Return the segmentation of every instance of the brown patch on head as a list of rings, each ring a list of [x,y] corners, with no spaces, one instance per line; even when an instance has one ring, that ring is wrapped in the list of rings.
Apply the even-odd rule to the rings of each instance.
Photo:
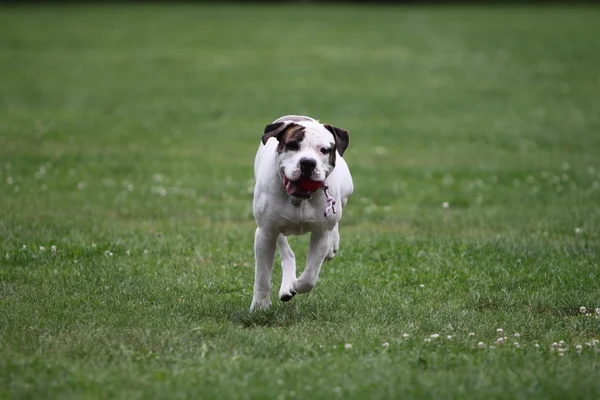
[[[299,145],[304,138],[304,126],[298,124],[292,123],[275,122],[266,126],[262,138],[263,145],[271,138],[274,137],[279,141],[278,152],[281,153],[287,150],[293,151],[299,149]]]
[[[335,139],[335,143],[337,151],[342,155],[343,155],[345,151],[349,144],[349,131],[342,128],[338,128],[328,124],[324,124],[324,127],[332,133]]]
[[[305,130],[304,126],[292,123],[287,125],[281,138],[279,138],[279,144],[277,149],[278,153],[282,153],[286,151],[294,151],[299,150],[300,144],[304,139],[305,135]]]

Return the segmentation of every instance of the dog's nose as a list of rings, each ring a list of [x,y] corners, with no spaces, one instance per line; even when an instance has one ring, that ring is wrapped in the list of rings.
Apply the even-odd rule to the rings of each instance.
[[[315,169],[316,165],[316,160],[315,160],[311,158],[302,158],[299,163],[300,164],[300,168],[302,173],[310,173]]]

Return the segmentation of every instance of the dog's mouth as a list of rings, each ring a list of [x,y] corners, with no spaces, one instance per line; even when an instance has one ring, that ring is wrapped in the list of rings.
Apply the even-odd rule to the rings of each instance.
[[[313,193],[323,186],[323,182],[319,181],[314,181],[309,178],[305,177],[301,177],[300,179],[294,181],[290,180],[283,173],[283,185],[288,195],[293,196],[299,198],[306,199],[311,197]]]

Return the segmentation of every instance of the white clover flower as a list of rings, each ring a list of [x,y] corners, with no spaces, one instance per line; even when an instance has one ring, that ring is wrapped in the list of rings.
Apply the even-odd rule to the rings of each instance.
[[[582,314],[586,314],[587,312],[587,308],[583,306],[581,306],[579,310],[580,313]]]
[[[51,246],[51,250],[54,254],[57,250],[57,247],[54,245]]]
[[[420,284],[419,286],[420,288],[424,288],[426,286],[424,284]]]
[[[387,150],[385,147],[379,146],[377,146],[373,148],[373,150],[374,154],[379,155],[383,155],[387,154]]]
[[[43,246],[40,246],[39,249],[40,252],[43,252],[47,249]]]
[[[588,342],[585,343],[587,347],[591,347],[594,345],[592,343]]]
[[[478,347],[481,348],[485,348],[486,346],[484,342],[478,342]]]
[[[347,351],[348,350],[352,348],[352,344],[348,343],[346,343],[344,347]]]
[[[581,351],[582,349],[582,345],[576,345],[576,349],[577,351]]]
[[[130,250],[127,250],[126,253],[127,256],[130,256]]]
[[[425,337],[424,342],[431,342],[431,338],[426,338]]]
[[[551,346],[553,348],[557,348],[559,346],[557,342],[553,342]]]
[[[599,315],[600,315],[600,308],[596,308],[595,311],[596,314]]]
[[[451,340],[452,338],[451,334],[450,336],[449,334],[447,337],[448,340]]]
[[[405,333],[401,336],[404,338],[405,338],[405,339],[410,337],[411,336],[407,333]]]
[[[165,179],[164,178],[161,174],[154,174],[153,176],[153,180],[156,182],[161,182]]]
[[[515,332],[514,337],[519,338],[521,336],[520,333],[516,333]]]
[[[519,346],[520,348],[520,344],[518,342],[514,342],[513,345],[518,348]]]
[[[535,348],[539,348],[541,346],[537,343],[535,343],[534,346]]]
[[[468,333],[469,338],[470,337],[473,337],[475,335],[474,332],[472,332]]]
[[[388,342],[384,342],[382,345],[382,347],[387,348],[385,349],[389,348],[389,344]]]
[[[98,246],[94,243],[92,243],[91,246],[92,248],[96,248]]]
[[[497,330],[496,330],[498,335],[502,335],[503,333],[503,329],[501,328],[497,328]]]
[[[576,234],[578,234],[582,233],[582,229],[580,228],[576,228],[575,231]]]
[[[148,254],[149,253],[148,250],[144,249],[143,252],[143,254]]]
[[[436,333],[435,334],[431,334],[430,337],[434,339],[440,338],[439,337],[440,335]]]
[[[498,337],[500,338],[497,338],[496,342],[500,344],[502,344],[504,340],[502,337]]]
[[[443,208],[446,209],[450,208],[450,204],[447,202],[443,202],[442,205]]]
[[[561,339],[558,343],[559,347],[563,347],[565,344],[566,343],[562,340]]]

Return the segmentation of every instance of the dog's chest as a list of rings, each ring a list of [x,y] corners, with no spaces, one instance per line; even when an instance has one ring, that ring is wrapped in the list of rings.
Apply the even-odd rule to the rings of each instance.
[[[289,202],[281,211],[281,232],[285,235],[302,235],[308,232],[330,229],[335,225],[336,220],[335,216],[324,217],[324,207],[315,207],[312,202],[302,201],[296,205]]]

